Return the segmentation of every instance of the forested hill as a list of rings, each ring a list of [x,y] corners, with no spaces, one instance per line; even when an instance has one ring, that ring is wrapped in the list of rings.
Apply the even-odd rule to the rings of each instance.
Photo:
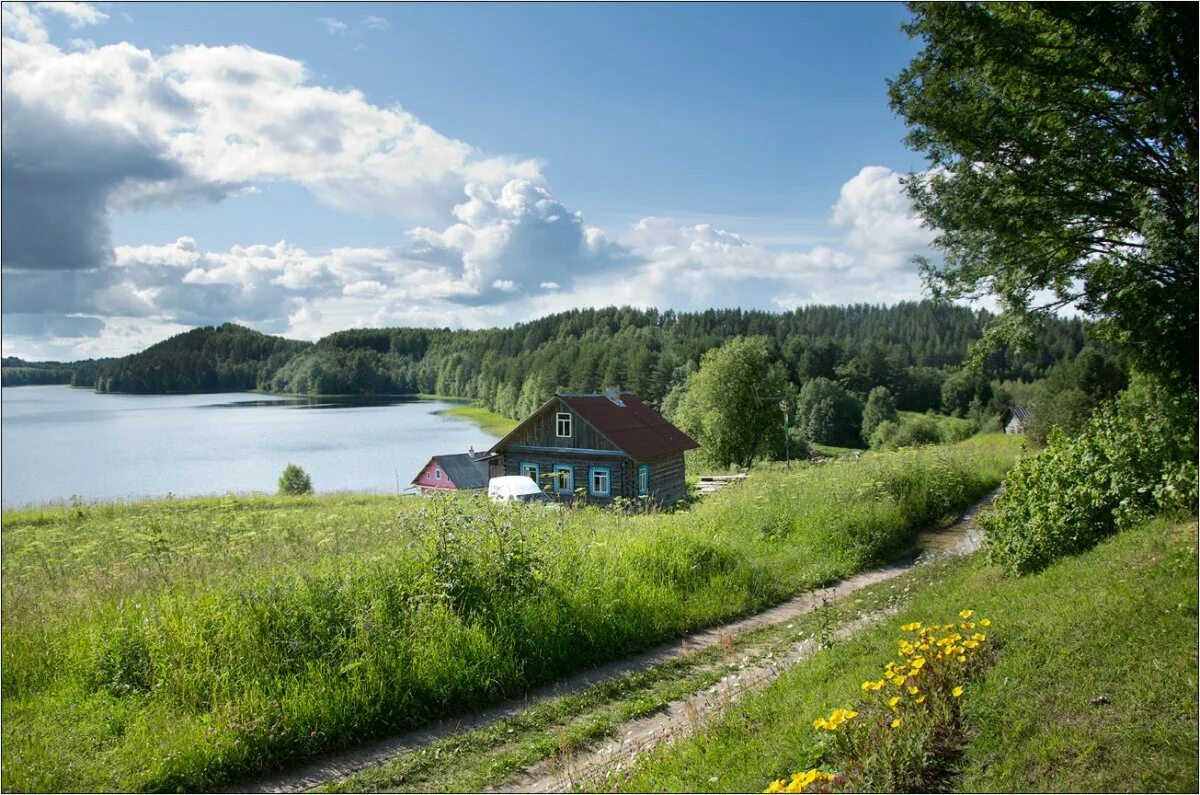
[[[703,353],[738,335],[764,335],[796,384],[823,375],[861,394],[880,384],[890,388],[902,409],[923,410],[940,406],[942,383],[961,365],[970,343],[979,337],[987,316],[962,307],[922,302],[891,306],[808,307],[782,313],[735,310],[709,310],[695,313],[619,308],[572,310],[502,329],[463,330],[404,328],[352,330],[335,333],[313,344],[269,336],[232,324],[194,329],[125,358],[76,370],[74,384],[115,392],[166,392],[256,389],[281,393],[341,394],[432,393],[476,399],[497,412],[517,418],[535,407],[556,388],[589,392],[617,382],[655,405],[694,368]],[[1055,362],[1075,355],[1085,344],[1085,324],[1078,319],[1047,322],[1032,353],[998,352],[987,362],[986,373],[991,378],[1030,380],[1044,376]]]
[[[71,382],[75,365],[56,362],[29,362],[16,357],[4,357],[0,363],[0,383],[4,386],[41,385],[50,384],[67,384]]]
[[[196,328],[156,344],[137,354],[114,360],[97,368],[84,368],[77,372],[72,384],[78,386],[94,385],[98,391],[144,393],[208,392],[249,390],[260,387],[266,374],[275,372],[293,358],[312,348],[314,344],[265,334],[231,323],[220,326]]]

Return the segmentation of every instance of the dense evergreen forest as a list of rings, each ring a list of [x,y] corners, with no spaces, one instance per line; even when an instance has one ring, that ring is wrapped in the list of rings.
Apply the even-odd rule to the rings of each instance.
[[[614,307],[572,310],[502,329],[464,330],[405,328],[349,330],[332,334],[313,344],[267,335],[233,324],[193,329],[125,358],[65,365],[72,370],[71,384],[109,392],[156,393],[255,389],[278,393],[337,394],[431,393],[475,399],[496,412],[513,417],[525,416],[556,388],[589,392],[618,383],[656,405],[694,370],[705,352],[737,336],[763,336],[795,385],[820,377],[834,380],[861,397],[875,386],[887,386],[902,410],[942,409],[944,381],[962,366],[969,344],[979,338],[988,315],[963,307],[924,301],[890,306],[813,306],[782,313],[729,309],[690,313]],[[984,373],[991,379],[1031,381],[1046,376],[1056,362],[1075,356],[1085,345],[1087,324],[1078,319],[1046,322],[1029,353],[1000,349],[987,360]]]
[[[58,384],[70,384],[75,365],[56,362],[29,362],[16,357],[3,357],[0,369],[0,385],[11,386]]]

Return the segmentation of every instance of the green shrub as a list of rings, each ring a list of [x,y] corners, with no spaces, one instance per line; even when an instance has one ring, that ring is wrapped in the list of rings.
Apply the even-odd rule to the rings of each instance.
[[[1170,396],[1162,388],[1143,381],[1128,389],[1117,402],[1101,406],[1080,436],[1069,437],[1057,428],[1051,432],[1046,449],[1021,461],[1007,478],[1004,493],[995,503],[996,510],[981,519],[988,559],[1013,574],[1036,572],[1063,556],[1083,551],[1108,535],[1155,514],[1176,510],[1196,511],[1196,398]]]
[[[795,427],[789,427],[787,434],[787,443],[785,448],[784,435],[782,431],[774,435],[775,440],[771,455],[772,460],[778,461],[791,460],[802,460],[808,458],[811,448],[809,442],[800,429]]]
[[[942,440],[937,421],[933,417],[921,416],[896,422],[885,420],[879,424],[870,440],[872,449],[896,449],[934,444]]]
[[[309,475],[300,467],[289,463],[281,475],[279,481],[279,495],[304,495],[313,493],[313,487]]]

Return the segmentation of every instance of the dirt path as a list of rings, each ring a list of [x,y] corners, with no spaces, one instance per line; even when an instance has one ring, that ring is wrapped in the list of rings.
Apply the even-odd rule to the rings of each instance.
[[[405,734],[368,743],[350,751],[316,760],[282,775],[236,783],[228,792],[294,792],[307,790],[401,756],[450,735],[514,717],[531,706],[562,695],[579,692],[609,678],[650,668],[757,628],[782,623],[813,611],[826,601],[893,578],[934,557],[965,554],[979,547],[980,535],[973,520],[977,512],[994,498],[995,490],[966,511],[960,519],[948,528],[921,532],[915,542],[916,553],[902,560],[852,576],[827,587],[808,592],[760,613],[733,622],[699,631],[624,659],[599,666],[533,690],[525,698],[511,700],[469,716],[442,720]],[[623,726],[623,741],[590,746],[569,757],[544,760],[498,786],[495,791],[518,792],[566,791],[575,783],[624,762],[665,739],[689,731],[701,717],[714,713],[749,689],[777,677],[784,669],[815,652],[811,639],[797,644],[785,655],[756,663],[722,680],[716,686],[671,703],[663,711]],[[837,634],[850,635],[866,624],[865,620],[844,625]]]

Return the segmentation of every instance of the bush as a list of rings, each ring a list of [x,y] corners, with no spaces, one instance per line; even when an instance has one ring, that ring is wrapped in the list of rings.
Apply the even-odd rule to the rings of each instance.
[[[802,460],[808,458],[811,449],[808,441],[800,430],[794,427],[789,427],[788,432],[786,449],[782,430],[776,435],[771,457],[775,461],[792,460]]]
[[[1170,396],[1161,388],[1144,381],[1128,389],[1116,403],[1103,404],[1080,436],[1068,438],[1060,429],[1053,429],[1046,449],[1021,461],[1006,480],[1004,493],[995,501],[996,510],[981,519],[987,558],[1013,575],[1039,571],[1059,558],[1088,549],[1106,536],[1155,514],[1175,510],[1195,511],[1197,498],[1196,437],[1196,398]]]
[[[933,417],[922,416],[897,422],[886,420],[879,424],[871,438],[870,445],[872,449],[895,449],[935,444],[943,440],[937,422]]]
[[[300,467],[289,463],[281,475],[279,481],[279,495],[304,495],[313,493],[313,487],[309,475]]]

